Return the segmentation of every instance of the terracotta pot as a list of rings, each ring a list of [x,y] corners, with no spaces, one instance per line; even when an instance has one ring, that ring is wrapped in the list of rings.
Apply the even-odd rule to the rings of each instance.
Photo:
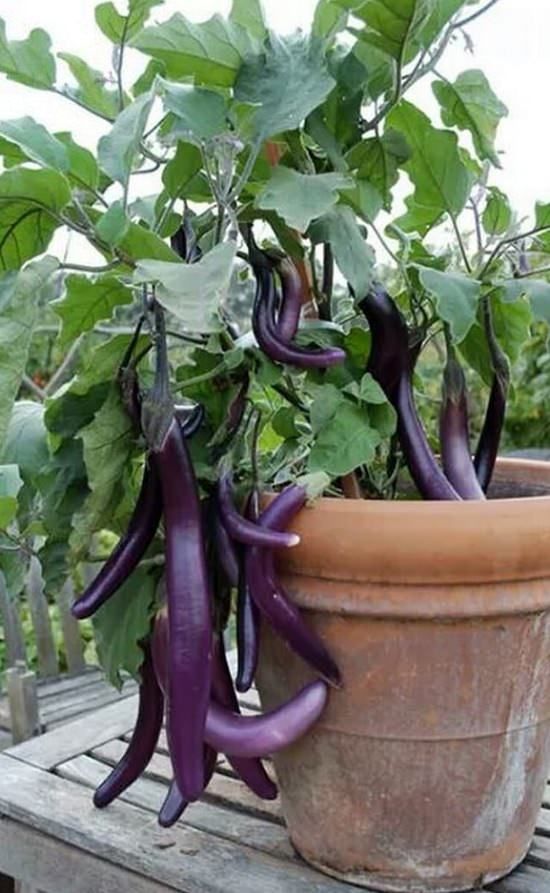
[[[439,503],[325,500],[302,512],[293,528],[302,534],[302,545],[286,554],[279,568],[289,591],[328,646],[343,672],[344,691],[331,693],[328,708],[316,728],[307,737],[275,759],[285,817],[295,849],[311,864],[344,880],[376,890],[419,893],[469,890],[507,874],[522,860],[531,842],[550,764],[550,495],[483,502]],[[271,709],[312,677],[306,667],[264,625],[258,684],[263,704]],[[550,493],[550,464],[509,460],[500,462],[497,476]]]

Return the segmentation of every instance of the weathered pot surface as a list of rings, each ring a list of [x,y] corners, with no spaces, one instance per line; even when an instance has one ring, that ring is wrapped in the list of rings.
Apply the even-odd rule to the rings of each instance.
[[[285,555],[280,570],[288,590],[326,643],[342,669],[345,690],[332,693],[325,713],[311,734],[275,759],[285,817],[294,846],[312,865],[354,884],[397,893],[442,893],[473,889],[509,873],[523,859],[531,843],[550,762],[550,494],[535,497],[458,503],[437,503],[322,500],[312,509],[303,511],[293,528],[303,535],[301,546]],[[258,680],[262,703],[271,709],[312,676],[302,662],[265,627]],[[542,493],[550,491],[550,464],[503,459],[496,477]]]

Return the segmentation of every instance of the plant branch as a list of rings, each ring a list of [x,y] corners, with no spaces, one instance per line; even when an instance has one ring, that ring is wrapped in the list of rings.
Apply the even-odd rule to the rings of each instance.
[[[24,373],[22,380],[22,384],[42,402],[44,402],[46,395],[45,391],[36,384],[32,378],[28,375]]]
[[[455,23],[454,27],[457,29],[463,28],[481,16],[491,8],[497,4],[500,0],[490,0],[485,5],[469,16]]]
[[[472,268],[468,258],[465,246],[456,218],[454,214],[450,213],[450,217],[462,258],[465,266],[468,273],[472,273]]]
[[[121,262],[119,259],[108,264],[101,266],[86,265],[70,263],[62,263],[59,265],[59,269],[65,271],[80,272],[94,274],[100,274],[108,272],[119,266]]]
[[[506,246],[522,240],[550,230],[550,226],[544,226],[542,227],[534,227],[531,229],[522,233],[500,240],[496,245],[481,270],[478,278],[482,278],[487,272],[493,262],[498,256],[502,250]]]
[[[519,279],[523,279],[539,275],[550,273],[550,266],[547,266],[532,270],[521,273],[517,273],[514,278]]]
[[[52,377],[44,389],[44,393],[46,397],[52,396],[60,385],[61,385],[66,374],[76,357],[81,345],[82,336],[79,336],[73,344],[62,363]]]
[[[74,103],[86,111],[111,124],[115,121],[113,118],[94,109],[89,106],[70,93],[63,89],[54,86],[50,88],[49,92],[51,92]]]
[[[125,20],[118,50],[116,65],[116,71],[119,107],[121,113],[124,109],[125,104],[124,97],[123,74],[124,55],[126,44],[126,40],[128,32],[130,20],[130,15],[128,15]]]

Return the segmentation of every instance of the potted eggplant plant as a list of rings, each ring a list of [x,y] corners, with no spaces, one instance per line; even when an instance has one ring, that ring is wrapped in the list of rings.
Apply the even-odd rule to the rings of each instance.
[[[520,220],[492,176],[501,163],[497,127],[507,111],[480,69],[469,67],[452,82],[444,75],[446,47],[469,42],[469,28],[494,2],[319,0],[310,32],[281,37],[269,31],[259,0],[234,0],[230,14],[196,24],[179,13],[164,19],[159,0],[129,0],[124,11],[105,1],[94,10],[97,26],[113,47],[113,72],[103,75],[73,53],[53,52],[49,36],[37,29],[20,41],[0,22],[0,71],[9,79],[80,106],[97,122],[99,143],[84,147],[71,132],[49,130],[30,116],[0,122],[0,295],[0,439],[5,437],[19,392],[44,401],[41,433],[24,426],[2,469],[0,566],[14,592],[34,536],[49,592],[97,561],[97,572],[73,606],[76,618],[93,617],[99,658],[115,686],[126,671],[141,679],[139,716],[126,755],[94,795],[104,808],[146,769],[165,719],[174,781],[158,818],[167,827],[206,789],[220,751],[258,797],[275,798],[278,788],[260,760],[273,754],[285,817],[294,846],[314,867],[369,889],[423,893],[472,889],[510,872],[525,856],[534,830],[550,757],[548,658],[550,654],[550,473],[544,464],[498,459],[515,361],[535,328],[542,342],[550,315],[550,204],[538,203],[529,221]],[[41,317],[54,328],[55,349],[67,355],[55,385],[46,393],[26,376],[29,351]],[[265,713],[256,717],[239,716],[237,693],[257,683]],[[18,454],[46,435],[48,458],[29,476]],[[419,81],[431,83],[437,115],[429,115],[412,101]],[[238,644],[237,678],[230,677],[225,650],[228,639]],[[69,251],[56,250],[69,231]]]

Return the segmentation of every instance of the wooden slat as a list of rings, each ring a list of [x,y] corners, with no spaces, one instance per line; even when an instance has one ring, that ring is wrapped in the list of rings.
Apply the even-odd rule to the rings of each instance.
[[[66,726],[61,726],[38,739],[37,738],[4,752],[36,767],[48,770],[52,769],[59,764],[89,750],[93,747],[124,734],[134,726],[137,710],[137,697],[133,696],[117,702],[92,715],[87,715]]]
[[[2,844],[0,851],[0,864],[6,873],[22,879],[30,885],[40,884],[40,888],[48,893],[141,893],[166,893],[165,887],[153,881],[99,859],[5,817],[0,817],[0,837]],[[11,892],[9,886],[2,887],[0,875],[0,893],[13,893],[13,881]]]
[[[262,801],[251,792],[239,781],[216,772],[213,777],[204,795],[205,801],[226,805],[238,810],[275,822],[282,823],[279,801]],[[145,773],[145,777],[168,784],[173,776],[169,757],[156,753],[151,761]],[[94,757],[107,763],[112,766],[119,762],[126,749],[126,745],[123,741],[112,740],[99,747],[94,748],[91,752]]]
[[[142,810],[120,801],[103,811],[94,809],[87,789],[5,755],[0,755],[0,813],[84,851],[164,884],[173,889],[187,893],[315,893],[349,893],[354,887],[346,887],[295,862],[275,858],[242,844],[230,843],[214,835],[179,825],[168,832],[157,828],[154,819]]]
[[[134,683],[129,683],[125,691],[119,692],[108,684],[99,685],[92,693],[85,692],[79,697],[77,695],[63,701],[51,703],[47,708],[41,709],[41,718],[43,722],[50,726],[66,723],[85,712],[90,714],[98,711],[110,704],[121,701],[135,695],[137,687]]]
[[[70,673],[80,673],[85,669],[84,648],[78,622],[71,614],[71,606],[74,600],[74,589],[70,577],[59,592],[57,598],[68,667]]]
[[[30,560],[26,584],[26,595],[31,614],[37,653],[39,674],[44,677],[51,677],[56,676],[59,670],[57,656],[49,614],[47,601],[44,594],[44,586],[40,561],[34,555]]]
[[[40,733],[40,724],[35,674],[25,668],[24,663],[8,669],[6,673],[6,684],[10,710],[12,739],[16,745]]]
[[[54,680],[39,680],[38,685],[39,697],[42,701],[50,697],[57,697],[61,692],[65,692],[97,681],[103,678],[103,671],[97,667],[87,666],[84,672],[76,675],[70,674],[65,674]]]
[[[6,645],[8,667],[12,667],[19,661],[26,661],[26,654],[20,618],[10,597],[7,589],[4,574],[0,571],[0,616],[2,620]]]
[[[243,843],[274,856],[295,860],[297,858],[291,845],[284,827],[258,818],[254,815],[246,814],[208,802],[204,799],[189,806],[180,821],[189,826],[238,843]],[[106,778],[106,765],[88,756],[81,756],[59,766],[55,772],[62,777],[78,782],[94,789]],[[141,778],[122,795],[122,800],[147,810],[157,816],[168,789],[167,785],[147,778]]]

